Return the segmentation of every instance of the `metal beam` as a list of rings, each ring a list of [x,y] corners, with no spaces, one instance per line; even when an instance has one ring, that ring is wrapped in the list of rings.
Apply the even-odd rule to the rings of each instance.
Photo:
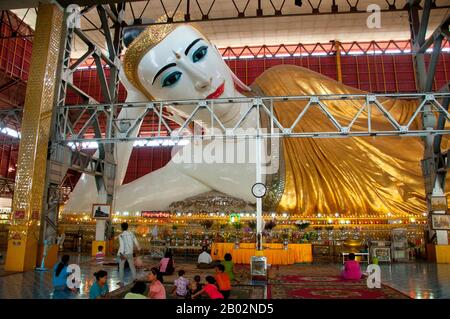
[[[94,120],[101,114],[106,114],[112,122],[116,123],[120,120],[117,116],[117,109],[142,108],[147,112],[151,111],[157,115],[165,110],[169,111],[173,107],[177,108],[186,115],[183,123],[179,123],[182,130],[195,120],[199,110],[208,114],[212,120],[212,126],[220,131],[209,134],[190,135],[188,139],[223,138],[252,138],[256,136],[254,132],[243,129],[242,125],[255,108],[260,108],[261,112],[266,113],[271,123],[276,123],[275,127],[270,127],[261,135],[266,137],[325,138],[334,138],[368,136],[431,136],[449,134],[450,130],[443,127],[438,129],[412,128],[411,124],[416,121],[427,104],[433,114],[439,114],[443,120],[450,120],[449,111],[437,100],[450,98],[450,93],[438,93],[426,94],[421,94],[350,94],[303,96],[288,96],[253,98],[244,98],[205,100],[183,100],[152,102],[132,103],[96,104],[61,106],[62,112],[81,112],[85,111],[92,115],[90,121],[74,132],[64,131],[57,139],[58,143],[66,144],[70,142],[81,142],[96,141],[100,145],[127,141],[146,140],[167,140],[178,141],[182,138],[181,133],[174,132],[167,137],[166,124],[162,116],[158,116],[158,129],[152,132],[152,136],[130,137],[130,129],[126,134],[115,126],[108,129],[113,131],[99,131],[98,121]],[[218,103],[249,105],[248,111],[243,113],[234,127],[228,127],[219,120],[213,106]],[[402,123],[380,102],[388,99],[417,101],[416,108],[408,118],[402,118]],[[291,101],[303,102],[307,106],[298,109],[298,113],[292,123],[288,123],[283,126],[273,107],[269,108],[265,105],[274,105],[277,110],[283,109],[282,103]],[[305,120],[307,113],[319,111],[324,114],[331,129],[326,131],[298,129]],[[333,107],[338,103],[341,109],[346,107],[344,100],[357,113],[346,127],[340,122],[334,114]],[[386,123],[390,123],[391,127],[375,129],[371,108],[377,109],[384,116]],[[95,132],[95,136],[91,137],[86,135],[88,131]],[[59,127],[68,127],[67,123],[60,123]],[[141,121],[145,118],[141,116],[135,121]],[[66,116],[62,121],[71,121]],[[355,123],[359,124],[357,129]]]
[[[223,10],[223,1],[211,1],[207,3],[201,3],[198,1],[192,4],[187,0],[186,6],[181,6],[182,0],[162,0],[158,1],[150,1],[146,3],[145,8],[150,12],[163,8],[165,15],[164,21],[151,22],[147,23],[142,22],[142,13],[138,16],[134,14],[132,3],[135,1],[126,1],[132,10],[134,22],[133,26],[142,26],[160,24],[165,24],[194,22],[217,21],[277,17],[295,17],[315,15],[358,14],[367,14],[367,5],[371,4],[370,0],[363,3],[358,1],[354,4],[348,1],[341,3],[337,6],[330,5],[329,1],[320,1],[314,6],[310,3],[309,7],[305,4],[302,8],[302,12],[296,12],[292,13],[291,7],[285,6],[285,0],[281,4],[271,2],[271,8],[267,9],[261,8],[260,1],[254,0],[248,0],[244,8],[240,8],[230,0],[229,10]],[[408,8],[399,4],[396,0],[385,2],[382,6],[381,12],[406,12]],[[103,4],[115,2],[116,1],[78,1],[78,5],[93,4]],[[442,5],[440,6],[431,6],[429,10],[450,8],[450,5]],[[166,8],[169,3],[176,6],[176,9],[169,12]],[[181,13],[177,21],[174,21],[174,12]],[[85,32],[99,30],[102,28],[86,28]],[[194,18],[192,14],[193,9],[200,13]],[[63,0],[59,2],[66,5],[72,2]],[[258,5],[258,10],[254,10],[255,5]]]

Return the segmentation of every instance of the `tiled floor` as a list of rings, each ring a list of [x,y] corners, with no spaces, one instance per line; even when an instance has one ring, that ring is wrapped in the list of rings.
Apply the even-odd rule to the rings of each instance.
[[[439,264],[422,262],[420,263],[398,263],[381,265],[381,272],[382,282],[416,299],[450,299],[450,264]]]
[[[117,266],[99,266],[92,262],[92,258],[89,256],[72,255],[69,263],[79,264],[81,269],[81,282],[80,293],[76,294],[69,292],[65,292],[53,291],[52,280],[52,271],[47,271],[43,272],[31,271],[23,273],[13,274],[0,277],[0,299],[68,299],[83,299],[88,298],[89,288],[93,284],[94,278],[93,273],[100,269],[105,269],[108,273],[108,283],[110,290],[117,289],[119,280]],[[129,272],[125,272],[125,282],[131,282]],[[137,275],[143,275],[140,271]]]
[[[450,298],[450,264],[419,263],[381,264],[382,282],[408,295],[413,298],[421,299],[434,298]],[[0,298],[24,298],[47,299],[70,298],[83,299],[88,297],[88,291],[94,280],[93,273],[101,267],[91,262],[91,258],[87,256],[79,256],[73,255],[70,262],[80,264],[82,274],[82,284],[80,294],[55,292],[54,294],[51,282],[51,272],[38,272],[32,271],[24,273],[12,274],[4,276],[0,276]],[[117,266],[101,266],[104,270],[108,271],[108,283],[111,290],[118,289],[118,271]],[[282,272],[289,269],[290,272],[300,271],[304,273],[306,269],[315,272],[316,268],[323,268],[324,265],[314,265],[300,265],[280,266],[278,271]],[[325,268],[338,270],[343,266],[339,264],[327,265]],[[130,277],[129,272],[125,272],[125,282],[130,282]],[[138,277],[144,277],[143,270],[138,270]],[[171,282],[173,278],[167,278]],[[150,263],[157,263],[157,261],[153,261]]]

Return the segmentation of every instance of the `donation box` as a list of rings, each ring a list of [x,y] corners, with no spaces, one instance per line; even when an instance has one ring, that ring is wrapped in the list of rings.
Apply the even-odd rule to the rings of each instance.
[[[251,259],[250,265],[251,275],[252,279],[257,280],[266,280],[267,278],[267,258],[264,256],[252,256]]]

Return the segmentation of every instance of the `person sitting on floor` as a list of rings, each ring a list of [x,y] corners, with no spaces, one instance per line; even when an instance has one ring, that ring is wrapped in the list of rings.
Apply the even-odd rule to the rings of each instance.
[[[225,273],[225,269],[224,265],[220,264],[216,265],[215,269],[216,273],[215,278],[219,291],[224,297],[224,299],[228,299],[230,295],[231,290],[231,286],[230,279],[227,273]]]
[[[169,250],[165,254],[164,258],[161,259],[159,269],[161,275],[169,276],[173,274],[175,270],[175,265],[172,254]]]
[[[224,299],[224,297],[219,291],[217,286],[215,285],[216,281],[214,277],[212,276],[207,276],[206,278],[207,284],[204,285],[203,289],[202,289],[197,293],[193,295],[192,294],[192,299],[194,299],[198,296],[204,293],[205,294],[211,299]]]
[[[355,260],[355,254],[351,252],[348,256],[348,260],[344,263],[344,269],[341,275],[344,279],[354,280],[358,280],[361,279],[362,275],[361,269],[358,261]]]
[[[107,282],[107,272],[103,270],[100,270],[94,274],[96,280],[92,286],[91,286],[89,294],[89,299],[97,299],[105,297],[109,292],[109,288]]]
[[[60,262],[54,265],[52,277],[52,281],[55,291],[58,291],[69,290],[68,286],[67,285],[67,279],[70,274],[68,271],[68,263],[70,259],[70,255],[63,255]],[[74,289],[69,289],[75,292],[76,291],[75,287]]]
[[[198,259],[197,268],[202,269],[211,269],[215,267],[214,263],[212,262],[212,258],[210,254],[207,251],[207,246],[203,246],[202,249],[202,253],[199,254]]]
[[[166,299],[166,293],[164,285],[162,283],[162,276],[158,268],[154,267],[152,267],[148,275],[148,279],[150,283],[150,285],[148,291],[148,297],[151,299]]]
[[[105,253],[103,251],[104,247],[101,245],[100,244],[97,248],[97,252],[95,256],[96,263],[98,264],[102,264],[104,263]]]
[[[146,284],[142,281],[137,281],[131,289],[124,297],[123,299],[149,299],[144,295],[146,288]]]
[[[174,281],[174,287],[172,291],[174,295],[174,296],[179,297],[186,298],[187,293],[188,295],[189,280],[183,277],[185,273],[185,271],[183,270],[179,270],[178,273],[179,277]]]
[[[188,291],[188,294],[186,295],[186,299],[192,299],[192,296],[202,290],[203,286],[203,285],[201,282],[201,278],[198,274],[194,277],[194,281],[190,283]],[[201,298],[201,295],[199,295],[198,298]]]

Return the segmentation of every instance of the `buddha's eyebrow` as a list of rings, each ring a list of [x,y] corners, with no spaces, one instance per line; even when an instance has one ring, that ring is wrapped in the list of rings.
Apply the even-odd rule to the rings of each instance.
[[[176,63],[172,63],[168,64],[160,69],[156,74],[153,79],[152,84],[153,85],[157,77],[164,71],[169,68],[176,66]]]
[[[198,41],[203,40],[202,38],[197,38],[199,39],[194,40],[186,49],[184,53],[186,54],[184,55],[187,55],[189,51]]]

